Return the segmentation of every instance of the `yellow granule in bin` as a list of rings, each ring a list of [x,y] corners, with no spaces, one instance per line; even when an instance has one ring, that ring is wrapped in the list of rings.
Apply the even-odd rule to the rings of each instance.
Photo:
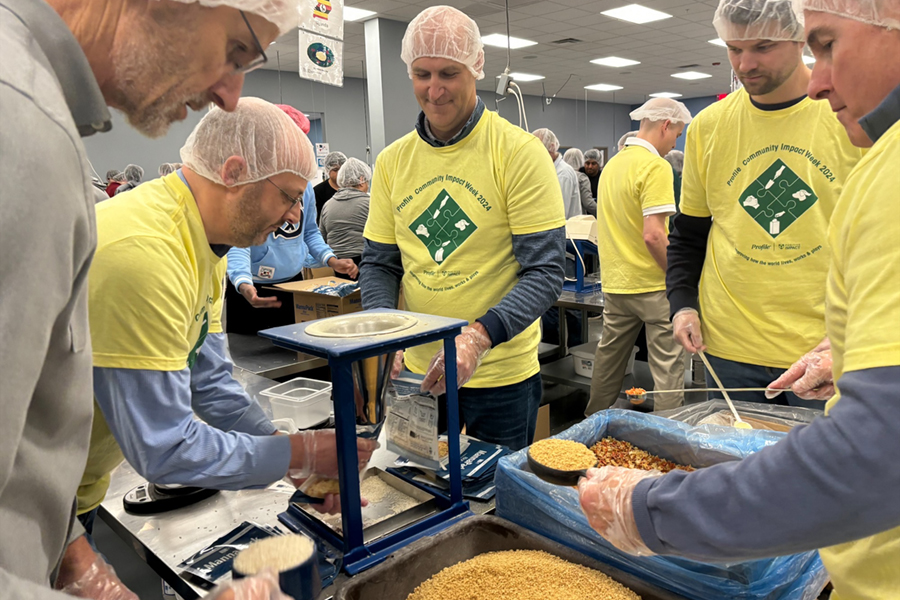
[[[553,469],[568,471],[585,469],[594,465],[597,461],[596,456],[583,444],[571,440],[553,439],[546,439],[534,443],[529,450],[531,457],[540,464]]]
[[[406,600],[641,600],[639,595],[600,572],[580,565],[574,564],[542,551],[525,550],[486,553],[444,569],[418,587]]]

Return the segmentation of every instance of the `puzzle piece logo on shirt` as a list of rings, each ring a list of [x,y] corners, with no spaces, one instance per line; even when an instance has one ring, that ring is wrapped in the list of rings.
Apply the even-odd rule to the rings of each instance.
[[[739,199],[742,207],[772,238],[776,238],[790,226],[818,200],[811,187],[791,170],[782,160],[778,159],[744,190]]]
[[[423,243],[435,262],[440,265],[475,232],[478,228],[445,189],[441,191],[433,202],[409,227],[419,240]]]

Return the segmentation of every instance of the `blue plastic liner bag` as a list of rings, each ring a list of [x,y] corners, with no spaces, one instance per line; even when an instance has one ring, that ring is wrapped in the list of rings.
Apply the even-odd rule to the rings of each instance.
[[[604,562],[636,575],[649,582],[695,600],[814,600],[829,579],[817,551],[775,558],[731,563],[706,563],[678,557],[664,556],[637,557],[618,550],[591,528],[580,507],[576,488],[547,484],[527,469],[527,448],[500,459],[495,480],[497,515]],[[590,446],[605,436],[623,440],[660,457],[682,464],[701,467],[742,458],[780,440],[785,434],[780,432],[701,427],[697,428],[680,422],[628,410],[608,410],[597,413],[555,437],[577,441]]]

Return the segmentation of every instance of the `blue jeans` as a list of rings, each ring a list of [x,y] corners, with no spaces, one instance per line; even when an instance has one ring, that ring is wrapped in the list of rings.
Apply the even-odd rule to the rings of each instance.
[[[93,532],[93,526],[99,507],[98,507],[90,511],[77,515],[78,520],[80,521],[85,530],[85,536],[90,545],[97,554],[101,554],[100,553],[96,546],[92,536]]]
[[[710,363],[726,388],[765,387],[784,373],[785,369],[774,368],[733,361],[707,354]],[[807,400],[799,398],[791,392],[784,392],[775,398],[770,400],[765,398],[765,392],[736,392],[728,394],[732,400],[809,408],[824,410],[825,401]],[[707,370],[707,383],[715,387],[715,381]],[[721,397],[721,393],[713,392],[716,397]]]
[[[460,412],[460,423],[466,425],[467,434],[485,442],[503,445],[515,451],[530,445],[534,436],[538,411],[542,396],[542,382],[539,372],[533,376],[519,383],[491,388],[463,388],[459,390]],[[442,395],[440,404],[439,431],[446,432],[446,399]]]

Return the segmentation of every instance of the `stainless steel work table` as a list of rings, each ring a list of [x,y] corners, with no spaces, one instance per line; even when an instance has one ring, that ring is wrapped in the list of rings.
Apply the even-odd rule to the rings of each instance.
[[[207,592],[179,577],[177,565],[195,552],[203,548],[244,521],[248,521],[287,528],[276,519],[278,514],[285,511],[294,487],[280,481],[264,490],[223,491],[192,506],[156,515],[134,515],[124,512],[123,497],[130,490],[146,481],[126,461],[112,473],[110,487],[99,511],[100,518],[185,600],[190,600],[204,596]],[[271,411],[267,398],[259,394],[263,390],[276,384],[273,381],[237,367],[235,377],[271,418]],[[369,466],[384,468],[392,465],[398,455],[381,448],[373,456]],[[337,590],[348,578],[345,574],[340,574],[333,585],[323,590],[320,600],[331,598]],[[493,511],[494,500],[487,502],[469,502],[472,513],[481,514]]]

